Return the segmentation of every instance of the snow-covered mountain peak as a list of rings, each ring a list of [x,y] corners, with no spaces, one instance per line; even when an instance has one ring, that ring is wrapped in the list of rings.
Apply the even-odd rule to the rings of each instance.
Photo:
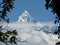
[[[28,11],[25,10],[22,14],[24,16],[30,16],[28,12]]]
[[[19,17],[18,21],[16,22],[29,22],[33,19],[32,18],[28,12],[28,11],[25,10]]]

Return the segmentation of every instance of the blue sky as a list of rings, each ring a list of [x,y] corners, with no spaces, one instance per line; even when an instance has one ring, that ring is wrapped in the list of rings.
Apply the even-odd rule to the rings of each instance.
[[[15,0],[14,4],[15,2],[14,7],[14,9],[9,13],[8,14],[9,19],[10,17],[10,21],[17,21],[19,16],[25,11],[23,10],[27,10],[34,19],[42,22],[50,21],[54,21],[55,20],[55,16],[52,14],[50,9],[48,10],[46,10],[44,4],[45,4],[45,0]]]

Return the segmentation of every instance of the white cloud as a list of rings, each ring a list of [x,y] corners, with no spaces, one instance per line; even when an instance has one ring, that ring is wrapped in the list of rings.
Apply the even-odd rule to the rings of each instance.
[[[40,27],[47,26],[51,27],[52,26],[56,26],[52,23],[45,22],[47,23],[42,22],[44,23],[10,23],[8,26],[11,28],[16,29],[18,33],[18,37],[20,41],[18,44],[19,45],[53,45],[58,41],[57,38],[59,36],[56,36],[56,38],[54,38],[55,36],[51,34],[50,35],[42,31],[39,31],[35,30],[35,28]],[[57,40],[57,41],[56,42],[56,40]],[[52,44],[52,42],[53,42],[53,43]]]

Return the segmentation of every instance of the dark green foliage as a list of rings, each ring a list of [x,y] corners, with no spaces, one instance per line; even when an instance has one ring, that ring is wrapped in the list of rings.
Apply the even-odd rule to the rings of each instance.
[[[57,16],[56,17],[55,24],[58,23],[60,23],[60,5],[60,0],[45,0],[46,2],[45,6],[47,10],[48,9],[51,8],[52,9],[51,13],[52,11],[55,15],[55,12]],[[60,37],[60,24],[59,25],[57,31],[54,32],[54,34],[58,34]]]
[[[47,10],[48,9],[50,9],[48,8],[52,9],[51,13],[52,11],[55,15],[55,12],[57,16],[56,17],[55,23],[58,22],[59,24],[60,16],[60,0],[45,0],[46,2],[45,6]]]
[[[60,45],[60,42],[58,42],[54,45]]]
[[[15,43],[14,44],[18,43],[15,41],[17,40],[16,36],[17,34],[16,30],[11,30],[13,31],[9,30],[5,30],[5,28],[2,29],[2,27],[5,25],[1,26],[0,27],[0,42],[1,42],[7,45],[11,44]],[[0,21],[2,21],[2,20],[7,22],[8,24],[9,22],[9,18],[7,16],[7,12],[9,12],[14,8],[13,4],[14,6],[14,0],[2,0],[2,2],[0,4]],[[4,29],[6,32],[3,32]],[[9,43],[10,44],[8,44],[8,43]]]
[[[11,30],[13,31],[7,30],[6,32],[2,32],[2,30],[0,30],[0,42],[6,43],[11,43],[12,45],[12,43],[16,44],[17,42],[16,43],[17,38],[16,37],[17,33],[16,30]],[[1,29],[1,28],[0,27],[0,29]],[[9,40],[8,41],[8,39],[9,39]],[[7,44],[7,45],[8,45],[9,44]]]
[[[10,43],[12,43],[16,44],[16,40],[15,42],[16,38],[16,36],[12,36],[10,39]]]
[[[7,12],[10,12],[11,8],[12,10],[14,6],[13,7],[14,3],[14,0],[2,0],[2,2],[0,6],[0,10],[1,8],[0,13],[0,21],[2,19],[7,21],[8,22],[9,22],[9,18],[7,18]]]
[[[58,38],[60,38],[60,26],[59,24],[57,31],[54,32],[54,34],[58,34],[59,35]]]
[[[59,25],[57,31],[54,32],[54,34],[58,34],[59,36],[58,38],[60,38],[60,4],[60,0],[45,0],[46,2],[45,6],[47,10],[48,9],[50,9],[48,8],[52,9],[51,13],[52,11],[54,15],[56,12],[56,17],[55,24],[58,23],[59,23]],[[56,45],[60,45],[60,42],[57,42]]]

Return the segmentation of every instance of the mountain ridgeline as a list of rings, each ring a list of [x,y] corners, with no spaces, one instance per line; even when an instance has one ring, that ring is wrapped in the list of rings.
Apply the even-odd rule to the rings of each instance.
[[[18,33],[18,37],[17,35],[18,41],[21,42],[17,44],[20,45],[55,45],[55,43],[59,41],[58,36],[59,35],[52,34],[57,30],[58,26],[57,27],[54,23],[50,22],[41,22],[37,21],[33,18],[32,18],[28,12],[29,11],[24,11],[19,17],[17,21],[18,22],[13,22],[9,23],[8,28],[12,29],[16,29]]]
[[[19,18],[17,22],[27,22],[32,23],[32,22],[36,23],[37,21],[32,18],[28,12],[29,11],[24,11],[19,17]]]

